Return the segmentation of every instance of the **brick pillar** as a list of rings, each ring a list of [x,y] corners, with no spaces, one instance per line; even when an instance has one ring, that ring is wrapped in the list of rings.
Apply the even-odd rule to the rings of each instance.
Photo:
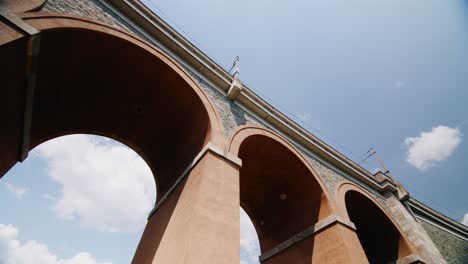
[[[160,264],[177,264],[181,263],[200,264],[210,263],[225,264],[240,264],[240,242],[239,221],[240,217],[239,196],[239,176],[240,160],[234,158],[228,159],[210,147],[202,151],[201,157],[191,170],[188,175],[174,190],[150,218],[143,235],[132,263],[137,264],[155,263]]]
[[[342,221],[337,215],[330,215],[313,226],[310,227],[272,249],[263,253],[260,257],[261,262],[265,264],[273,264],[290,263],[301,264],[320,263],[329,264],[350,263],[363,264],[368,263],[366,256],[358,238],[353,223]]]
[[[355,231],[347,226],[337,223],[336,223],[317,234],[314,238],[314,246],[312,263],[352,263],[361,264],[368,263],[365,253],[359,241],[359,239]]]

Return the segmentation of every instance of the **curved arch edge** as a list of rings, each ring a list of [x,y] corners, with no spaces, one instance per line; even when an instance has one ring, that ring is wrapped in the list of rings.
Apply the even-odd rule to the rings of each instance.
[[[200,86],[181,65],[158,48],[150,44],[139,37],[114,27],[95,21],[72,15],[57,13],[35,12],[33,13],[25,13],[18,15],[21,19],[39,31],[43,31],[65,29],[72,29],[93,31],[105,34],[122,39],[148,52],[158,59],[162,61],[178,74],[195,92],[205,107],[210,121],[210,126],[204,144],[212,143],[219,146],[223,146],[224,142],[224,128],[214,105]],[[2,45],[24,37],[24,35],[18,32],[8,32],[12,29],[2,24],[8,34],[4,35],[5,41],[0,41]]]
[[[239,127],[230,134],[226,142],[225,149],[226,155],[231,155],[237,157],[239,153],[240,147],[246,138],[256,135],[264,136],[273,140],[277,142],[288,149],[296,158],[298,158],[311,174],[320,187],[323,193],[329,211],[322,215],[322,217],[319,221],[331,215],[335,214],[336,208],[333,202],[332,197],[328,189],[325,185],[322,179],[319,175],[314,169],[303,155],[290,143],[284,138],[280,135],[266,128],[256,125],[245,125]]]
[[[406,234],[400,227],[392,216],[375,198],[368,194],[365,190],[353,183],[349,182],[342,182],[335,190],[334,198],[337,205],[338,212],[342,218],[349,222],[354,224],[350,219],[346,206],[345,196],[348,192],[352,191],[356,192],[360,194],[366,198],[383,213],[392,224],[398,232],[401,238],[401,242],[400,247],[401,248],[406,246],[406,251],[403,252],[403,256],[399,256],[399,261],[404,261],[404,259],[411,259],[416,258],[420,261],[419,253],[415,246],[411,243]]]

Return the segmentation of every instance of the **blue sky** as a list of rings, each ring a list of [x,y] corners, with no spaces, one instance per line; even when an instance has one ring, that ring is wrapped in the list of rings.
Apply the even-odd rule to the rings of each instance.
[[[33,150],[25,162],[16,166],[3,177],[0,189],[0,205],[5,211],[0,217],[0,264],[31,264],[35,263],[48,264],[124,264],[130,262],[144,227],[148,213],[153,208],[155,197],[155,183],[150,170],[146,164],[134,151],[115,141],[100,137],[85,135],[71,135],[46,142]],[[30,256],[32,259],[23,259]]]
[[[360,162],[370,147],[375,147],[393,175],[410,191],[411,195],[458,221],[468,212],[467,175],[468,146],[465,137],[468,126],[468,0],[347,0],[281,1],[153,0],[149,7],[166,19],[223,67],[229,69],[236,55],[241,57],[240,79],[246,84],[313,133],[355,161]],[[154,182],[149,171],[135,153],[117,143],[100,138],[79,136],[64,139],[61,144],[51,141],[34,150],[27,161],[16,166],[2,178],[0,186],[0,206],[6,210],[0,218],[0,262],[23,264],[33,263],[22,252],[36,252],[46,264],[76,264],[129,263],[145,223],[146,215],[154,201]],[[241,218],[241,256],[243,263],[255,263],[259,245],[247,216]],[[371,158],[361,164],[371,172],[380,166]],[[90,181],[105,192],[97,192],[92,188],[79,187]],[[127,180],[132,177],[138,179],[133,185]],[[121,200],[123,191],[130,202]],[[107,166],[95,166],[94,159]],[[117,182],[119,186],[110,186],[108,182]],[[115,201],[122,205],[114,208]]]

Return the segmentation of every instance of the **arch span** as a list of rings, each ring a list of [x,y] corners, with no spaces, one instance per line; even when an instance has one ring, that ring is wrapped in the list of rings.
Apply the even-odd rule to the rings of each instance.
[[[333,211],[328,193],[320,179],[303,156],[291,145],[278,135],[264,128],[250,126],[241,128],[234,132],[225,150],[237,156],[243,161],[240,170],[240,200],[241,206],[252,220],[256,229],[259,239],[262,254],[270,250],[320,221],[330,215]],[[306,263],[312,259],[313,238],[311,237],[292,247],[291,253],[286,252],[287,258],[279,257],[270,258],[264,263],[282,263],[286,260],[290,263]]]
[[[164,195],[185,168],[209,141],[219,146],[224,143],[223,129],[214,107],[197,83],[173,60],[154,47],[137,37],[114,28],[92,21],[68,15],[44,13],[21,14],[24,21],[40,31],[40,48],[32,108],[31,130],[23,127],[23,113],[28,105],[25,92],[28,38],[0,23],[0,31],[11,33],[0,36],[0,72],[6,81],[2,88],[4,95],[0,99],[0,119],[4,128],[0,133],[0,144],[2,148],[0,155],[0,176],[16,163],[21,152],[22,136],[25,132],[30,140],[27,151],[52,138],[63,135],[77,133],[96,134],[116,139],[136,150],[150,165],[158,187],[158,196]]]
[[[363,248],[369,263],[396,263],[398,260],[415,253],[415,249],[411,246],[406,237],[392,218],[378,202],[365,191],[356,185],[349,183],[342,183],[337,190],[336,196],[339,208],[343,217],[354,223],[359,240]]]

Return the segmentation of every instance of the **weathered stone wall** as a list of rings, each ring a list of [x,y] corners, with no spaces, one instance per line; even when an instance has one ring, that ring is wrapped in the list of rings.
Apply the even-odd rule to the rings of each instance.
[[[191,70],[186,67],[186,70],[200,85],[203,89],[208,95],[211,101],[215,106],[218,114],[223,124],[226,138],[238,127],[244,125],[252,124],[263,126],[261,122],[251,115],[249,114],[236,104],[226,98],[226,96],[212,86]]]
[[[421,221],[421,224],[427,232],[439,250],[445,258],[449,264],[468,264],[468,241],[462,239],[438,227],[424,221]]]
[[[132,32],[131,28],[125,21],[115,14],[101,3],[96,0],[48,0],[41,11],[50,12],[54,12],[63,13],[81,16],[92,20],[96,20],[102,23],[124,30],[128,32]]]

